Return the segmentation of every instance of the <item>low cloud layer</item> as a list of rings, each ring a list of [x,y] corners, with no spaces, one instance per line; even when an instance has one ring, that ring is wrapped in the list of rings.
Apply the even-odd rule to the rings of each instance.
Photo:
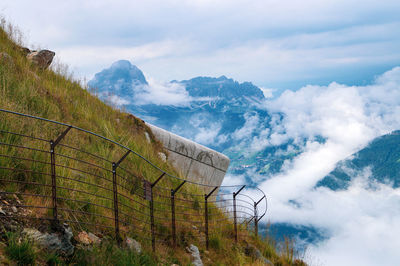
[[[330,238],[310,248],[310,253],[328,265],[392,265],[398,257],[397,249],[400,245],[397,226],[400,219],[400,211],[397,206],[400,202],[400,190],[381,184],[374,186],[367,185],[369,172],[357,173],[357,177],[348,190],[335,192],[325,188],[314,189],[317,182],[333,170],[336,164],[367,145],[374,138],[400,128],[400,67],[397,67],[376,78],[373,84],[365,86],[348,86],[332,83],[328,86],[307,86],[295,91],[286,91],[279,98],[265,102],[265,107],[269,112],[278,113],[284,117],[281,123],[270,122],[271,130],[262,144],[264,146],[281,144],[291,140],[301,146],[302,152],[293,159],[285,162],[281,172],[264,181],[260,185],[270,198],[269,219],[273,222],[284,222],[314,226],[325,230]],[[260,137],[252,139],[259,147]],[[316,141],[317,137],[322,137],[325,141]],[[304,144],[300,141],[304,139],[309,139]],[[297,202],[296,206],[291,203],[293,200]]]
[[[186,106],[190,104],[190,102],[194,100],[189,94],[186,90],[184,86],[178,83],[164,83],[158,82],[153,79],[148,79],[149,86],[143,86],[140,91],[139,90],[135,96],[135,104],[138,105],[152,104],[161,105]]]

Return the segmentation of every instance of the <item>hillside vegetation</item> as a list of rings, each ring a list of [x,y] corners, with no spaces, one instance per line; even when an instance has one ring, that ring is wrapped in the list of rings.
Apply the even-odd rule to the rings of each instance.
[[[18,30],[3,22],[0,31],[0,75],[0,108],[37,116],[69,124],[91,131],[120,143],[137,152],[168,173],[179,176],[179,172],[159,157],[158,152],[165,152],[142,120],[102,102],[73,78],[61,64],[53,66],[51,70],[41,70],[26,59],[19,42]],[[89,249],[77,247],[73,255],[68,258],[48,253],[20,235],[20,227],[13,232],[2,232],[1,238],[5,244],[0,244],[0,263],[41,264],[60,265],[64,264],[81,265],[170,265],[174,263],[181,265],[190,265],[191,257],[185,250],[185,246],[192,243],[198,246],[204,263],[208,265],[264,265],[245,250],[248,245],[256,246],[265,257],[277,265],[303,265],[303,261],[295,259],[293,248],[288,242],[280,248],[268,238],[262,240],[245,231],[237,246],[231,234],[217,234],[210,241],[210,250],[206,251],[195,231],[192,227],[184,228],[184,236],[180,238],[177,248],[172,248],[168,238],[157,244],[157,252],[152,254],[150,244],[143,240],[144,251],[141,255],[122,247],[118,247],[113,238],[113,232],[79,224],[70,224],[75,233],[84,230],[101,234],[103,238],[102,244]],[[27,135],[45,139],[53,139],[62,133],[65,128],[30,119],[13,116],[9,114],[0,113],[0,131],[21,132]],[[98,141],[76,131],[71,131],[65,138],[69,145],[82,148],[86,151],[114,161],[122,157],[124,152],[106,142]],[[22,156],[45,162],[48,156],[32,151],[22,151],[12,147],[0,146],[0,154],[7,155],[0,158],[0,165],[22,169],[33,169],[37,172],[48,172],[49,166],[22,160],[14,159]],[[124,163],[124,167],[130,170],[138,180],[142,178],[153,181],[159,176],[159,172],[136,156],[129,156]],[[0,178],[48,184],[52,182],[45,176],[27,172],[16,172],[0,169]],[[47,143],[41,143],[31,139],[4,133],[0,133],[1,142],[48,149]],[[47,193],[46,189],[27,185],[21,185],[0,181],[0,191],[32,193]],[[61,214],[66,219],[82,222],[95,222],[100,225],[112,226],[114,222],[106,219],[89,217],[82,214],[73,216],[66,212]],[[112,211],[88,206],[78,202],[62,202],[60,206],[91,211],[100,215],[113,216]],[[89,195],[82,195],[65,190],[60,190],[60,197],[72,197],[77,200],[94,201],[111,207],[111,203],[94,198]],[[76,171],[71,169],[77,168],[79,163],[60,158],[58,163],[63,163],[70,168],[63,169],[61,174],[66,177],[76,176]],[[50,206],[52,199],[28,197],[21,197],[25,204]],[[95,193],[100,193],[91,186],[79,185],[63,179],[59,185],[73,187]],[[123,237],[129,236],[138,239],[148,236],[125,227]],[[159,185],[168,188],[174,187],[180,182],[172,179],[165,179]],[[194,186],[185,186],[182,192],[204,193]],[[162,224],[156,229],[159,234],[164,234],[170,227]],[[37,217],[49,215],[49,210],[34,210]],[[95,163],[109,169],[107,162],[100,162],[95,158],[91,158],[91,163]],[[78,157],[82,155],[70,149],[67,156]],[[94,168],[87,164],[84,169],[89,172],[96,172]],[[107,184],[94,179],[90,181],[106,187]],[[157,204],[156,209],[169,208],[165,205]],[[103,196],[112,197],[110,193],[104,192]],[[146,131],[151,141],[146,140]],[[11,60],[5,57],[4,53],[10,56]],[[133,206],[139,210],[143,207]],[[214,212],[220,211],[215,207]]]

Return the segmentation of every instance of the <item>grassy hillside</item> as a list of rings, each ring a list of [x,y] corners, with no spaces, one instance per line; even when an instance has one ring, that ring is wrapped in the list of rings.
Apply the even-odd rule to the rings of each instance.
[[[62,65],[53,66],[54,70],[41,70],[28,61],[18,43],[17,31],[11,26],[6,26],[3,22],[3,29],[0,29],[0,53],[7,53],[12,60],[0,55],[0,108],[33,115],[70,124],[96,133],[116,141],[139,153],[167,172],[179,176],[178,172],[159,158],[158,153],[164,152],[162,146],[154,138],[151,132],[140,119],[105,104],[85,89],[67,73]],[[0,260],[5,257],[12,261],[19,260],[18,256],[13,256],[15,250],[23,249],[40,264],[49,261],[82,265],[100,265],[104,264],[135,265],[171,264],[188,265],[191,259],[184,249],[189,241],[199,247],[204,263],[211,265],[263,265],[246,251],[245,245],[251,244],[260,249],[264,256],[277,265],[290,265],[303,263],[293,257],[293,249],[289,244],[280,250],[268,239],[262,240],[245,231],[239,244],[235,246],[230,226],[227,234],[215,234],[210,242],[211,248],[207,251],[191,225],[180,229],[185,234],[179,239],[178,248],[171,248],[167,236],[157,247],[157,251],[154,255],[145,241],[142,242],[145,252],[141,255],[116,247],[112,239],[112,230],[104,230],[80,224],[71,225],[75,231],[83,230],[103,234],[105,240],[101,246],[87,250],[78,249],[71,259],[59,258],[55,255],[47,254],[35,246],[30,250],[32,243],[15,241],[16,233],[1,237],[7,240],[6,245],[0,245]],[[8,114],[0,113],[0,131],[22,132],[27,135],[45,139],[54,139],[66,129],[61,126],[53,125],[30,119],[16,117]],[[34,151],[29,151],[7,146],[0,146],[0,154],[8,155],[0,158],[0,165],[20,169],[32,169],[36,172],[49,172],[49,166],[15,158],[29,158],[39,161],[47,161],[47,155]],[[72,131],[64,138],[68,144],[75,147],[81,147],[86,151],[117,162],[123,155],[124,150],[76,131]],[[60,202],[61,207],[90,211],[99,215],[112,217],[112,210],[84,205],[82,201],[90,201],[112,207],[112,202],[65,190],[59,190],[59,197],[73,198],[77,201]],[[130,156],[124,162],[124,166],[134,174],[128,178],[137,179],[143,178],[153,181],[161,174],[138,157]],[[29,172],[15,172],[0,168],[0,178],[48,184],[52,182],[45,176]],[[48,144],[35,140],[0,132],[1,142],[40,148],[44,150],[49,149]],[[96,173],[97,169],[90,165],[83,166],[78,162],[59,157],[57,162],[67,166],[56,173],[68,178],[77,176],[75,169],[84,167],[86,172]],[[21,185],[0,181],[0,191],[31,193],[50,193],[45,187],[38,187],[27,184]],[[113,226],[113,221],[98,217],[94,218],[79,214],[73,215],[69,212],[62,212],[62,218],[84,222],[94,222],[100,225]],[[98,193],[105,197],[112,197],[112,193],[79,183],[74,183],[67,179],[58,181],[58,185]],[[25,204],[51,206],[51,200],[47,198],[21,197]],[[123,235],[139,239],[148,236],[125,226]],[[176,187],[179,181],[171,179],[164,179],[159,186],[167,188]],[[161,223],[156,227],[157,233],[166,236],[169,229],[168,223]],[[107,182],[84,175],[85,180],[104,186],[110,186]],[[182,191],[201,195],[202,191],[193,186],[185,186]],[[110,164],[91,157],[89,162],[109,169]],[[80,159],[82,154],[75,151],[65,149],[66,155]],[[138,210],[145,211],[146,207],[121,199],[122,203],[130,204]],[[162,203],[168,200],[160,197],[156,209],[170,208]],[[37,217],[49,215],[49,210],[44,209],[35,211]],[[134,199],[139,196],[126,190],[126,196]],[[222,212],[215,207],[211,213],[222,216]],[[191,209],[192,215],[198,215],[201,222],[200,212]],[[143,226],[140,222],[136,222],[133,228]],[[150,137],[150,143],[146,140],[145,131]],[[120,210],[129,213],[129,208]],[[197,200],[189,195],[187,199]]]

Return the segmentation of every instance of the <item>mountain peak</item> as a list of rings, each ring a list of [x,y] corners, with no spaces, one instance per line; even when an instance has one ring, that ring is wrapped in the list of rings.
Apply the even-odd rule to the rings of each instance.
[[[130,61],[126,60],[121,60],[114,62],[111,66],[111,68],[126,69],[136,68],[136,69],[138,68],[134,65],[132,65]]]
[[[113,92],[121,90],[127,90],[133,86],[131,85],[138,86],[146,85],[148,84],[145,77],[140,69],[127,60],[120,60],[115,62],[108,68],[104,69],[100,72],[96,74],[94,78],[88,83],[89,87],[96,88],[101,88],[106,91]]]

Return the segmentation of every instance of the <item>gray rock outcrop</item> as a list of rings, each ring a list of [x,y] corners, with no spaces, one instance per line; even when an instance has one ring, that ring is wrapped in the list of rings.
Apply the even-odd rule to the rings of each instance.
[[[55,52],[48,50],[41,50],[39,51],[34,51],[30,52],[27,56],[28,61],[29,60],[40,68],[43,69],[47,69],[50,65],[55,55]]]
[[[69,227],[65,226],[67,227],[63,227],[64,232],[56,233],[43,233],[36,229],[32,228],[26,228],[23,230],[23,234],[32,239],[38,244],[43,247],[49,250],[49,251],[53,251],[59,253],[59,254],[68,256],[72,255],[74,251],[74,247],[71,242],[73,236],[72,231]]]
[[[192,264],[195,266],[203,266],[203,263],[201,259],[199,250],[195,245],[191,244],[190,246],[185,249],[191,254],[192,260]]]

